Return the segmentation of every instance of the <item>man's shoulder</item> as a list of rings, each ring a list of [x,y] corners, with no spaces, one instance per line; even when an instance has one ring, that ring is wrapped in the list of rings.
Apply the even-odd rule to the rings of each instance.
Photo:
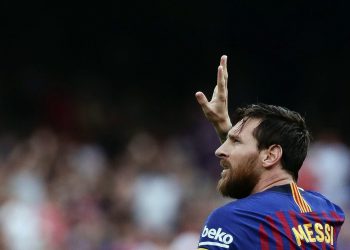
[[[316,191],[312,190],[305,190],[301,188],[300,189],[303,195],[305,195],[309,197],[311,197],[317,200],[321,200],[327,202],[331,202],[327,197],[320,193]]]
[[[258,212],[263,209],[260,208],[262,207],[269,206],[270,200],[272,200],[269,195],[261,194],[257,194],[259,195],[251,195],[245,198],[234,200],[223,205],[219,207],[212,211],[210,217],[215,218],[222,218],[229,219],[227,218],[233,219],[237,217],[237,216],[241,219],[243,214],[247,214],[253,212]]]
[[[261,216],[270,214],[276,211],[288,211],[298,208],[293,205],[293,198],[291,192],[284,192],[283,187],[275,188],[267,191],[254,194],[247,197],[229,202],[216,209],[211,213],[210,218],[216,221],[221,220],[228,220],[233,221],[237,220],[242,221],[242,218],[248,217],[252,214],[258,214]],[[302,190],[301,192],[306,200],[315,212],[320,211],[336,211],[341,217],[344,213],[340,207],[332,202],[320,193],[313,191]]]
[[[303,190],[302,192],[304,197],[313,207],[323,211],[334,211],[342,217],[345,217],[345,214],[341,207],[331,201],[331,200],[320,193],[315,191],[309,190]]]
[[[261,210],[262,205],[263,206],[270,206],[274,204],[275,203],[279,203],[284,200],[287,199],[288,194],[281,193],[277,192],[276,193],[270,192],[260,192],[262,193],[257,193],[244,198],[235,200],[228,203],[214,210],[214,212],[219,213],[228,213],[246,211],[252,211]]]
[[[245,198],[229,202],[213,210],[209,216],[204,226],[201,236],[199,247],[208,247],[205,249],[220,249],[224,248],[235,249],[251,249],[249,244],[255,245],[258,239],[254,236],[258,230],[259,218],[262,218],[267,210],[263,211],[259,211],[255,208],[259,207],[259,202],[260,198],[256,198],[249,196]],[[254,237],[248,242],[244,240],[250,235]],[[248,243],[249,247],[245,247]]]

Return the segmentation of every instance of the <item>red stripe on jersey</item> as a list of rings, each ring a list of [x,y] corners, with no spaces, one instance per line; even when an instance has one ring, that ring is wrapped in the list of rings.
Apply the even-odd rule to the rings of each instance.
[[[336,213],[335,211],[331,211],[331,213],[330,213],[332,217],[336,220],[336,223],[334,225],[334,239],[337,239],[338,237],[338,233],[339,235],[341,225],[344,223],[344,218],[343,218]]]
[[[317,213],[313,212],[311,212],[310,215],[313,219],[315,222],[316,223],[318,223],[323,224],[321,219]],[[322,250],[326,250],[326,244],[323,240],[322,245]]]
[[[334,211],[330,211],[332,212],[330,213],[332,217],[336,219],[337,224],[341,225],[344,221],[345,220]]]
[[[340,216],[334,211],[332,211],[331,214],[332,217],[335,218],[337,223],[336,224],[334,228],[334,239],[337,239],[338,237],[338,233],[340,232],[340,228],[341,226],[344,222],[344,218]]]
[[[269,243],[268,236],[262,224],[260,224],[259,229],[260,241],[261,249],[264,250],[269,250]]]
[[[307,224],[312,224],[313,222],[308,219],[305,215],[306,214],[301,214],[301,216],[303,220],[304,223]],[[319,249],[316,242],[311,242],[311,240],[308,244],[312,245],[311,246],[311,250],[319,250]]]
[[[280,232],[279,228],[277,228],[274,221],[271,216],[267,216],[266,220],[270,225],[271,231],[276,243],[276,250],[283,250],[283,240],[281,235]]]
[[[294,212],[293,211],[289,211],[289,214],[292,221],[293,225],[297,230],[299,223],[296,216],[298,215]],[[300,248],[303,250],[305,250],[305,245],[303,244],[301,244]]]
[[[322,212],[322,216],[326,219],[328,219],[326,220],[330,223],[332,220],[328,215],[326,212]],[[337,235],[338,231],[337,233],[337,228],[334,228],[334,235]],[[331,250],[334,250],[334,246],[329,244]]]
[[[280,211],[279,211],[275,213],[278,219],[279,219],[286,234],[288,238],[289,242],[289,249],[291,250],[295,250],[295,244],[293,239],[294,239],[289,225],[284,213]]]

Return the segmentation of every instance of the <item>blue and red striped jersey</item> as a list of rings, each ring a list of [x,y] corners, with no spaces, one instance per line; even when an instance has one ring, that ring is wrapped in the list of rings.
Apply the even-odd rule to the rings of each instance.
[[[229,203],[213,211],[205,223],[198,246],[198,250],[247,249],[277,250],[294,249],[320,249],[324,250],[332,249],[336,249],[336,241],[345,217],[344,213],[341,208],[331,202],[319,193],[311,191],[305,191],[293,183],[286,185],[273,187],[269,189]]]

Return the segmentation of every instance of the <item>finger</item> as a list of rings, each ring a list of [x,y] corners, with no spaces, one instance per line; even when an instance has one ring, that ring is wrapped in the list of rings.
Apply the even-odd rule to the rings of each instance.
[[[217,80],[217,95],[219,99],[225,98],[226,89],[226,85],[224,76],[223,67],[221,65],[218,67]]]
[[[218,86],[216,85],[213,92],[212,97],[211,101],[212,100],[215,99],[217,95],[218,91]]]
[[[195,95],[196,98],[198,103],[202,106],[205,106],[208,102],[208,101],[206,97],[203,93],[199,91],[200,92],[196,92]]]
[[[223,66],[224,77],[225,79],[225,84],[227,85],[228,76],[227,63],[227,57],[228,56],[224,55],[221,57],[220,64],[222,66]]]
[[[224,55],[222,57],[221,55],[220,61],[220,65],[224,67],[225,67],[227,61],[227,57],[228,56]]]

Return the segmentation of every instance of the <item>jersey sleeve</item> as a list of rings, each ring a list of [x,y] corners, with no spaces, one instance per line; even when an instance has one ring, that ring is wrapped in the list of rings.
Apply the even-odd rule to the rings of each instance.
[[[220,208],[213,211],[209,216],[202,230],[199,241],[197,250],[223,250],[230,249],[228,250],[239,249],[235,242],[236,233],[234,231],[235,226],[234,222],[227,212],[224,208]]]

